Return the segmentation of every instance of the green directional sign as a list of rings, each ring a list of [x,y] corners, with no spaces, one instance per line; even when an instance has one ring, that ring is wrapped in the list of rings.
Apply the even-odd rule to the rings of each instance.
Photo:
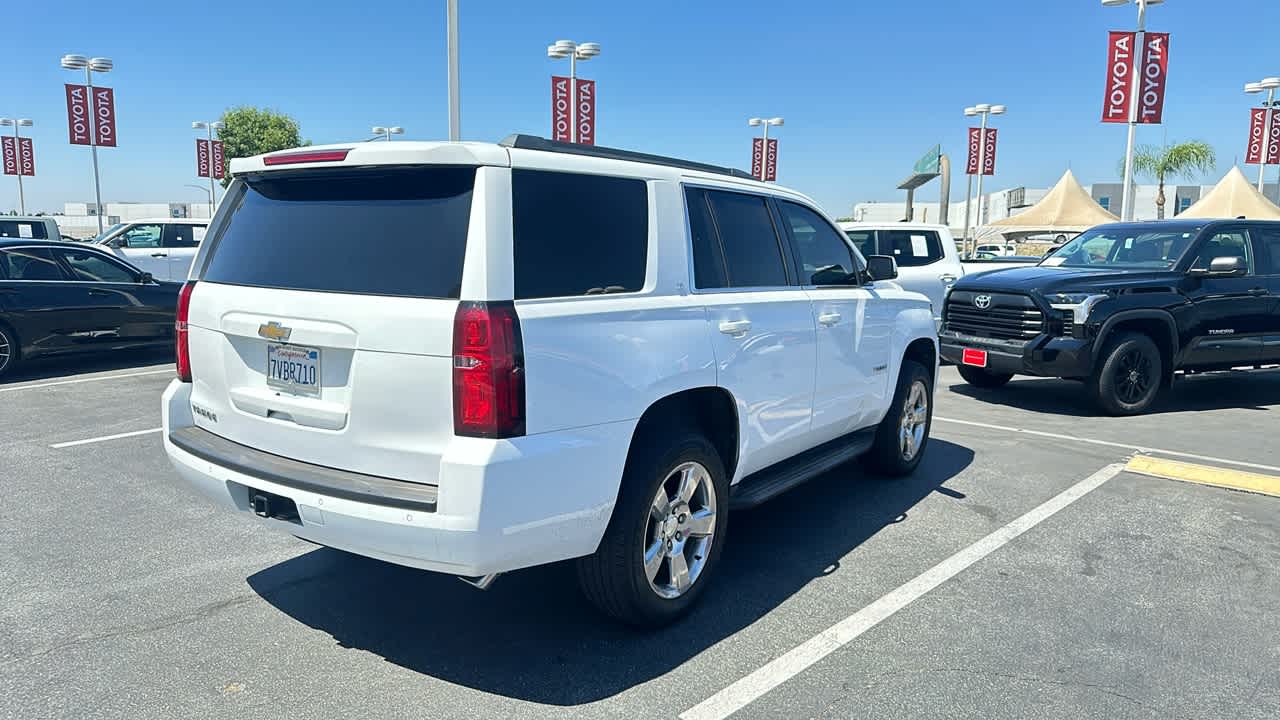
[[[931,174],[935,175],[939,173],[941,149],[940,144],[933,147],[914,164],[913,171],[916,174]]]

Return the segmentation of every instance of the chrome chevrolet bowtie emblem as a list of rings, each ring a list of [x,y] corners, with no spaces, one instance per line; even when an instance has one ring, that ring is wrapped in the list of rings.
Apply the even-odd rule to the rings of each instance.
[[[984,310],[990,308],[992,301],[991,295],[982,294],[974,297],[973,302],[976,308]]]
[[[286,342],[289,338],[291,334],[291,328],[282,325],[275,321],[271,321],[258,327],[258,335],[267,339],[279,342]]]

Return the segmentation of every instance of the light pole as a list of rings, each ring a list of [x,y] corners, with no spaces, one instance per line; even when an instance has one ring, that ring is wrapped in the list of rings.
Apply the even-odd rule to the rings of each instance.
[[[104,209],[101,198],[96,136],[96,120],[93,99],[93,72],[106,73],[113,69],[112,59],[101,57],[89,58],[83,55],[68,54],[62,57],[60,63],[62,68],[70,70],[85,70],[88,97],[86,101],[89,117],[89,143],[91,150],[94,174],[96,210],[100,235],[103,230],[103,215]]]
[[[209,217],[213,218],[216,201],[216,196],[214,170],[213,163],[213,143],[214,139],[213,134],[215,130],[220,130],[224,127],[224,123],[217,121],[194,121],[191,125],[192,129],[203,130],[207,130],[207,135],[209,158]]]
[[[759,179],[763,182],[767,176],[768,152],[768,128],[771,126],[783,126],[785,122],[783,117],[767,118],[752,117],[748,119],[748,125],[752,127],[763,127],[763,139],[761,163],[761,175]]]
[[[975,227],[982,225],[983,195],[983,180],[987,150],[986,142],[987,138],[986,133],[988,119],[989,115],[1003,115],[1006,111],[1006,105],[979,104],[963,110],[966,117],[978,115],[982,116],[979,138],[979,149],[977,175],[977,198],[978,206],[975,221]],[[969,255],[969,243],[971,191],[974,177],[970,174],[969,181],[969,190],[967,190],[964,229],[966,255]]]
[[[570,142],[575,144],[578,140],[576,86],[576,61],[586,61],[599,55],[602,47],[597,43],[591,42],[578,43],[567,40],[559,40],[547,47],[547,56],[554,59],[570,58],[570,83],[569,90],[571,111],[570,118]]]
[[[206,188],[200,185],[192,184],[184,184],[184,187],[187,187],[196,189],[206,193],[209,200],[210,205],[212,206],[212,192],[210,188]]]
[[[1275,90],[1280,87],[1280,77],[1269,77],[1257,82],[1245,84],[1244,91],[1249,94],[1261,93],[1263,89],[1267,91],[1267,99],[1261,104],[1264,109],[1262,145],[1257,186],[1260,193],[1264,191],[1265,172],[1270,144],[1272,108],[1280,108],[1280,102],[1275,101]]]
[[[20,140],[15,140],[16,144],[15,151],[19,156],[19,165],[17,178],[20,198],[20,214],[25,216],[25,197],[22,177],[23,179],[21,164],[21,145]],[[14,126],[14,138],[20,138],[20,127],[33,127],[33,121],[25,118],[20,119],[0,118],[0,127]]]
[[[449,141],[454,142],[460,141],[460,81],[459,58],[458,5],[457,0],[447,0],[447,55],[448,77],[449,133]]]
[[[404,133],[402,126],[391,126],[387,127],[379,126],[375,126],[371,128],[371,132],[375,135],[384,136],[386,141],[391,141],[391,135],[400,135]]]
[[[1138,9],[1138,17],[1134,51],[1131,53],[1130,98],[1122,196],[1121,221],[1132,221],[1134,213],[1134,200],[1133,173],[1135,137],[1141,93],[1141,59],[1145,54],[1145,21],[1147,6],[1162,4],[1165,0],[1133,0]],[[1103,7],[1117,7],[1129,4],[1130,0],[1100,0]]]

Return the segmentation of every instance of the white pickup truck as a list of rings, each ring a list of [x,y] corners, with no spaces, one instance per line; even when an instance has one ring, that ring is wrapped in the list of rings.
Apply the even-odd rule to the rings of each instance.
[[[642,625],[664,624],[686,612],[708,584],[726,541],[727,517],[854,458],[889,476],[912,473],[926,450],[938,361],[936,331],[926,299],[897,285],[894,257],[863,257],[808,197],[737,171],[642,154],[515,136],[502,143],[360,143],[286,151],[232,162],[235,177],[179,298],[176,323],[178,377],[163,394],[164,449],[182,478],[226,509],[307,540],[394,563],[462,576],[483,587],[504,571],[575,558],[584,594],[611,617]],[[955,249],[940,237],[923,247]]]
[[[840,227],[864,256],[881,255],[893,257],[898,267],[898,283],[908,290],[923,294],[930,300],[935,321],[940,327],[942,311],[947,291],[965,272],[952,234],[948,226],[919,223],[877,223],[841,222]]]

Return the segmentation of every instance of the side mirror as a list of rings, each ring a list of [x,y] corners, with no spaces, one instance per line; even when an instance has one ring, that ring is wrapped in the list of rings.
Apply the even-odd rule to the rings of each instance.
[[[866,272],[873,281],[882,280],[892,280],[898,278],[898,270],[896,261],[893,257],[884,255],[873,255],[866,258],[867,262]]]
[[[144,285],[153,283],[154,279],[153,274],[149,272],[143,271],[140,275],[139,283]]]
[[[1199,268],[1193,268],[1190,273],[1198,276],[1227,277],[1235,277],[1247,274],[1247,269],[1244,258],[1237,256],[1222,256],[1212,259],[1209,269]]]

